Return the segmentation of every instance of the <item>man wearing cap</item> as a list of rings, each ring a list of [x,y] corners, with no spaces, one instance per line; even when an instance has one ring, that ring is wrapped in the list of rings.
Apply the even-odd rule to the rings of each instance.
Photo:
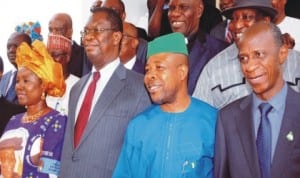
[[[221,108],[235,100],[247,95],[251,92],[251,89],[244,78],[240,69],[240,65],[237,58],[238,50],[235,43],[234,43],[221,52],[208,62],[208,63],[204,68],[197,82],[196,88],[193,94],[194,97],[201,99],[217,108]],[[244,31],[255,23],[262,21],[269,23],[276,16],[277,12],[272,6],[270,0],[238,0],[233,7],[226,9],[223,13],[225,16],[231,19],[230,26],[234,41],[237,42]],[[300,53],[294,50],[290,50],[286,61],[283,67],[283,77],[291,87],[297,91],[300,91],[300,82],[298,81],[300,78]]]
[[[287,47],[283,42],[279,28],[272,23],[258,22],[246,30],[241,36],[237,44],[239,50],[238,57],[240,68],[244,76],[252,91],[250,94],[231,103],[226,106],[219,111],[216,133],[216,137],[214,167],[214,178],[296,178],[300,177],[300,156],[299,152],[300,138],[300,94],[291,89],[284,80],[282,66],[286,59],[288,51]]]
[[[184,37],[181,33],[171,33],[160,37],[149,43],[147,55],[148,60],[145,68],[145,72],[144,82],[154,104],[134,118],[129,124],[119,159],[113,175],[114,178],[143,178],[156,178],[161,177],[165,178],[186,177],[193,177],[197,178],[212,177],[214,150],[215,126],[217,110],[205,103],[189,96],[187,87],[188,71],[188,54]]]
[[[48,96],[46,97],[46,101],[48,105],[49,106],[65,115],[69,114],[68,113],[68,110],[69,94],[72,87],[79,79],[80,78],[70,73],[68,66],[69,62],[70,62],[71,54],[72,41],[69,39],[61,35],[54,35],[50,34],[48,37],[47,44],[47,49],[50,54],[54,60],[62,65],[63,70],[63,74],[66,85],[66,90],[63,96],[59,97]]]

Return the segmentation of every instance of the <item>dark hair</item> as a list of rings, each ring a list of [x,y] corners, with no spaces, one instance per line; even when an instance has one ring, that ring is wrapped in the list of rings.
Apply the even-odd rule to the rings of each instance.
[[[122,21],[118,14],[113,10],[109,8],[103,7],[99,7],[101,8],[95,8],[93,12],[94,13],[102,12],[106,14],[107,14],[107,18],[106,18],[111,24],[111,28],[115,30],[113,31],[121,31],[119,32],[123,33],[123,26]]]
[[[3,72],[4,70],[3,60],[1,56],[0,57],[0,71]]]

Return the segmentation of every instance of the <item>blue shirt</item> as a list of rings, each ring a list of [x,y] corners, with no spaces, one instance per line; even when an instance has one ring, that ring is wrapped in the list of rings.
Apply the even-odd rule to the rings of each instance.
[[[192,98],[189,106],[184,112],[178,113],[170,113],[164,112],[158,104],[152,106],[132,120],[128,127],[124,144],[116,167],[112,178],[128,177],[133,178],[180,178],[185,177],[196,178],[212,177],[215,136],[215,127],[217,115],[217,110],[209,105],[199,100]]]
[[[285,104],[287,93],[287,84],[285,83],[282,89],[274,96],[268,101],[267,102],[273,107],[271,111],[269,112],[268,117],[271,125],[271,129],[272,141],[271,140],[272,146],[272,151],[271,155],[273,159],[273,157],[279,134],[281,125],[283,119],[283,115],[285,110]],[[253,95],[253,104],[252,108],[254,127],[255,131],[255,135],[257,138],[258,127],[259,127],[261,115],[260,111],[258,107],[261,103],[265,102],[267,101],[263,101],[260,99],[254,94]]]

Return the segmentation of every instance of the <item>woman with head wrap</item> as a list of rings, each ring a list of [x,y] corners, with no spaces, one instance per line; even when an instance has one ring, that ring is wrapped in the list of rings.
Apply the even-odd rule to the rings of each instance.
[[[67,118],[56,111],[47,106],[45,99],[46,95],[55,96],[62,96],[65,91],[65,86],[61,64],[55,62],[48,53],[44,44],[41,41],[37,40],[32,43],[32,48],[23,42],[18,48],[16,61],[18,68],[16,87],[16,91],[19,104],[26,106],[26,112],[13,116],[8,123],[0,140],[0,158],[1,172],[3,177],[37,177],[41,178],[54,177],[58,177],[60,170],[60,160],[65,127]]]

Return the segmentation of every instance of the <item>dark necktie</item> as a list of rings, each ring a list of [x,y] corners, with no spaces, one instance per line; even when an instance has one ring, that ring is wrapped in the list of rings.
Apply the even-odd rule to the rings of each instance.
[[[93,79],[88,88],[86,93],[82,104],[79,112],[77,120],[75,125],[74,136],[74,147],[78,147],[77,146],[83,133],[87,123],[90,115],[92,102],[96,87],[97,81],[98,81],[100,77],[100,73],[98,72],[94,72],[93,75]]]
[[[259,109],[261,113],[261,121],[258,130],[256,143],[257,145],[257,149],[259,160],[259,162],[261,173],[262,178],[269,178],[270,173],[271,161],[271,138],[272,140],[271,133],[271,127],[268,116],[267,116],[270,111],[271,111],[272,107],[269,103],[263,103],[259,105]]]

